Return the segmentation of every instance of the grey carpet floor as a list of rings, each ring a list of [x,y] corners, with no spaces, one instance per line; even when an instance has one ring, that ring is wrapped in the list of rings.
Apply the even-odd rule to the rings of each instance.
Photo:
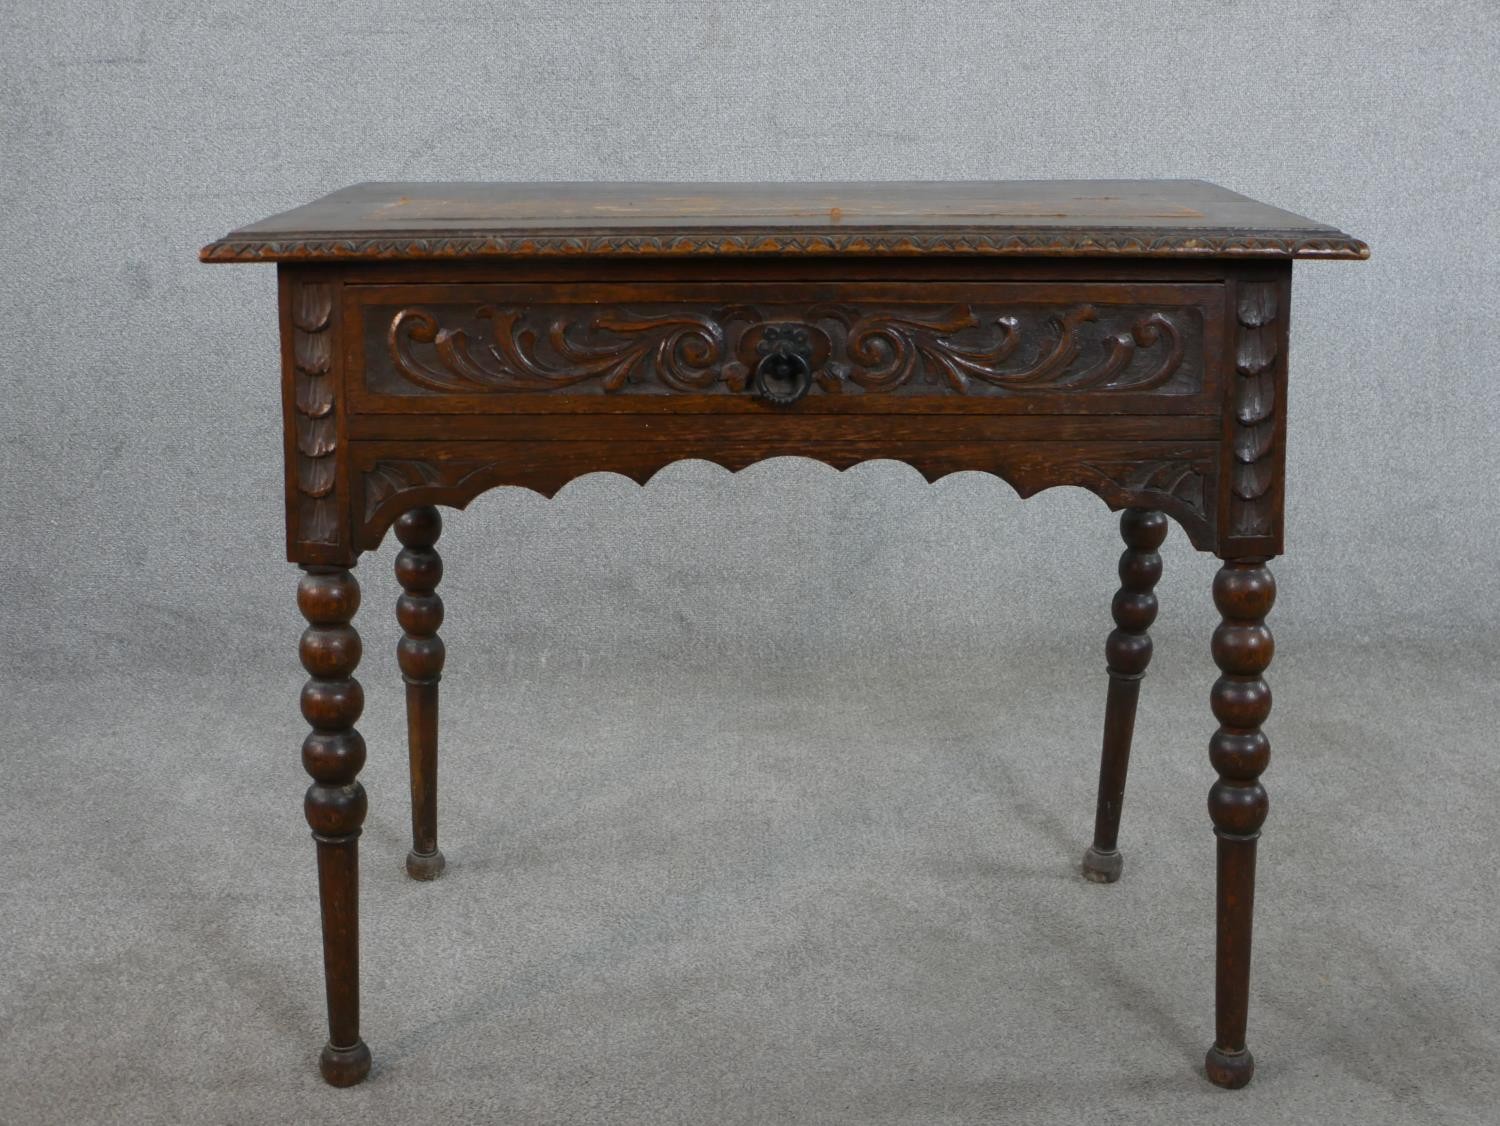
[[[1144,699],[1124,826],[1125,880],[1098,888],[1075,874],[1090,823],[1102,682],[1097,652],[1028,652],[1007,663],[782,657],[773,667],[732,655],[533,664],[455,652],[445,684],[442,839],[451,867],[434,885],[408,882],[400,693],[387,660],[367,657],[370,816],[363,841],[364,1031],[377,1062],[365,1086],[334,1092],[315,1073],[323,1017],[311,846],[301,821],[295,667],[245,683],[150,673],[11,685],[0,828],[6,861],[0,967],[0,1123],[91,1123],[1495,1123],[1500,1100],[1500,900],[1495,891],[1497,663],[1393,647],[1285,649],[1274,667],[1272,810],[1263,845],[1251,1041],[1261,1069],[1250,1089],[1220,1093],[1198,1074],[1212,1026],[1212,845],[1205,814],[1208,663],[1199,644],[1160,644]]]

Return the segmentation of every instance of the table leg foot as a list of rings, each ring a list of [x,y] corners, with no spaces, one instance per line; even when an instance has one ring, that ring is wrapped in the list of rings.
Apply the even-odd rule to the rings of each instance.
[[[1237,1089],[1246,1086],[1252,1079],[1255,1067],[1253,1056],[1248,1048],[1227,1052],[1215,1046],[1209,1049],[1205,1058],[1205,1071],[1208,1078],[1214,1085],[1228,1089]]]
[[[445,868],[445,859],[440,849],[429,853],[419,853],[413,850],[408,853],[406,860],[406,871],[412,879],[429,881],[437,878]]]
[[[1082,863],[1082,873],[1086,880],[1097,883],[1114,883],[1120,878],[1123,865],[1123,856],[1117,849],[1105,851],[1091,845],[1085,852]]]
[[[416,880],[432,880],[444,869],[444,859],[437,845],[437,803],[439,684],[446,651],[438,632],[444,617],[443,599],[435,592],[444,570],[441,558],[434,546],[442,531],[441,515],[434,506],[419,506],[399,516],[394,529],[403,547],[395,560],[395,573],[404,591],[397,602],[397,618],[404,632],[397,646],[398,663],[405,678],[411,798],[412,848],[405,863],[408,874]]]
[[[1112,613],[1116,626],[1105,643],[1107,667],[1110,680],[1106,704],[1093,843],[1084,856],[1081,873],[1092,882],[1113,883],[1120,878],[1123,860],[1118,848],[1118,834],[1141,681],[1152,656],[1152,642],[1148,631],[1156,616],[1158,605],[1154,588],[1161,575],[1161,558],[1158,552],[1167,532],[1167,518],[1159,511],[1130,507],[1121,514],[1120,531],[1126,547],[1119,561],[1120,588],[1113,599]]]
[[[337,1087],[348,1087],[358,1084],[368,1075],[371,1065],[371,1054],[367,1046],[361,1039],[349,1047],[337,1047],[330,1042],[324,1046],[319,1059],[319,1065],[322,1076],[329,1085]]]

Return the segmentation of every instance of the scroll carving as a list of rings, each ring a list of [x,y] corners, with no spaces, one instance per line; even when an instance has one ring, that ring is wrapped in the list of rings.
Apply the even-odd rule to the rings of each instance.
[[[292,342],[294,374],[295,482],[297,493],[297,540],[310,543],[335,544],[338,538],[338,510],[335,492],[337,471],[335,454],[337,442],[334,381],[330,374],[333,350],[331,286],[321,283],[300,283],[294,287],[291,300]]]
[[[660,305],[647,311],[575,306],[453,307],[443,313],[416,306],[395,310],[385,331],[384,348],[397,380],[431,393],[533,392],[569,388],[607,393],[744,392],[759,342],[775,332],[793,330],[806,339],[817,390],[824,394],[880,394],[937,388],[961,395],[1103,392],[1191,393],[1202,388],[1202,316],[1193,308],[1102,307],[1082,303],[1066,308],[993,309],[966,305],[867,310],[841,304],[770,311],[742,305],[715,309]]]
[[[470,479],[483,473],[497,463],[489,460],[450,460],[438,462],[409,458],[379,460],[364,473],[364,519],[369,522],[387,500],[404,492],[422,488],[440,488],[460,491]]]
[[[1127,491],[1143,505],[1154,504],[1158,506],[1169,500],[1177,502],[1193,515],[1206,520],[1209,506],[1209,480],[1198,464],[1183,459],[1160,459],[1145,462],[1130,460],[1112,464],[1086,463],[1104,478]]]
[[[1277,435],[1276,373],[1279,356],[1279,290],[1275,282],[1248,282],[1240,284],[1237,305],[1238,335],[1236,353],[1235,428],[1232,446],[1231,493],[1229,528],[1232,535],[1259,536],[1272,534],[1273,500],[1271,493],[1278,464],[1274,449]]]
[[[543,349],[525,307],[504,310],[482,305],[473,315],[491,324],[490,342],[476,346],[464,328],[442,327],[436,316],[421,308],[402,309],[392,320],[387,336],[391,358],[402,375],[419,386],[436,391],[529,391],[558,389],[596,380],[604,391],[619,391],[630,381],[643,382],[655,378],[672,391],[704,390],[718,380],[725,355],[724,330],[711,316],[686,312],[657,316],[632,316],[622,313],[594,316],[583,333],[563,318],[553,319],[545,334],[547,348]],[[420,358],[413,344],[432,344],[435,363]]]

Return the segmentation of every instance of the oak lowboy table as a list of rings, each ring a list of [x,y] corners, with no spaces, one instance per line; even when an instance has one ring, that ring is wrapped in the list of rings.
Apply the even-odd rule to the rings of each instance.
[[[1084,486],[1118,511],[1125,544],[1106,655],[1109,676],[1095,829],[1082,874],[1108,883],[1121,875],[1118,827],[1140,682],[1148,664],[1167,515],[1223,562],[1212,587],[1222,622],[1215,631],[1210,815],[1218,841],[1216,1036],[1205,1063],[1214,1084],[1241,1087],[1254,1072],[1246,1034],[1255,851],[1268,800],[1259,778],[1268,763],[1266,670],[1274,647],[1264,621],[1276,590],[1266,562],[1281,551],[1291,260],[1367,257],[1367,247],[1341,232],[1199,181],[862,184],[362,184],[237,231],[202,249],[205,262],[278,262],[289,559],[303,569],[297,601],[309,624],[301,639],[308,819],[316,842],[330,1034],[320,1065],[329,1084],[357,1084],[372,1059],[358,1029],[357,842],[366,811],[358,660],[356,560],[396,527],[400,667],[406,684],[413,832],[408,873],[429,880],[444,868],[436,831],[438,683],[443,663],[439,504],[459,508],[491,486],[522,485],[549,495],[580,474],[611,469],[643,483],[667,462],[700,457],[733,469],[779,454],[811,457],[840,468],[871,458],[899,458],[932,479],[960,470],[988,470],[1027,495],[1052,485]]]

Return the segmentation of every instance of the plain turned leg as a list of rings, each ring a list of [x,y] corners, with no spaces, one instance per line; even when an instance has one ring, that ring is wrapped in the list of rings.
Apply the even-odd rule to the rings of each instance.
[[[1221,674],[1211,692],[1211,705],[1219,726],[1210,743],[1210,759],[1219,776],[1209,794],[1208,807],[1217,838],[1216,1037],[1204,1063],[1209,1080],[1222,1087],[1239,1088],[1251,1081],[1255,1064],[1246,1044],[1256,850],[1260,829],[1268,812],[1268,797],[1258,778],[1269,764],[1270,744],[1260,727],[1271,711],[1271,693],[1261,675],[1271,662],[1275,645],[1264,619],[1274,603],[1275,581],[1262,560],[1226,562],[1215,577],[1213,592],[1222,619],[1213,636],[1212,652]]]
[[[395,574],[404,591],[397,602],[397,618],[404,632],[396,651],[406,687],[413,845],[405,863],[411,878],[431,881],[441,873],[446,863],[437,843],[437,796],[439,685],[446,650],[438,633],[444,614],[442,598],[434,591],[442,576],[442,561],[434,546],[441,533],[441,518],[436,507],[422,506],[400,515],[394,527],[403,547],[395,561]]]
[[[1120,531],[1126,546],[1118,565],[1121,587],[1113,598],[1112,611],[1116,626],[1105,643],[1109,683],[1105,714],[1094,838],[1081,863],[1084,877],[1099,883],[1115,882],[1121,874],[1123,860],[1118,848],[1118,834],[1140,686],[1152,654],[1152,643],[1148,630],[1157,616],[1158,604],[1154,589],[1163,568],[1158,550],[1167,532],[1167,519],[1161,512],[1130,507],[1121,514]]]
[[[359,1083],[369,1071],[372,1056],[359,1034],[358,955],[358,877],[357,844],[366,812],[366,795],[356,778],[367,756],[364,741],[354,726],[363,709],[363,688],[352,675],[362,653],[360,637],[350,623],[360,603],[358,583],[348,569],[309,567],[298,585],[298,605],[309,624],[300,641],[300,659],[310,676],[301,693],[302,714],[313,727],[303,744],[303,763],[313,782],[305,794],[305,812],[317,849],[325,975],[330,1035],[320,1057],[321,1074],[330,1085],[344,1087]]]

